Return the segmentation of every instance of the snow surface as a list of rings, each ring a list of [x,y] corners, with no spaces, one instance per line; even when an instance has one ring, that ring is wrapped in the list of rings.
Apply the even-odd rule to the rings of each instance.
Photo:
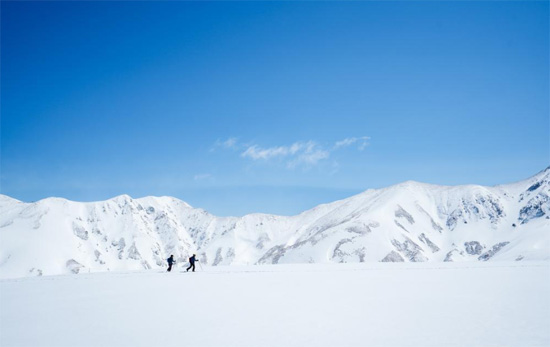
[[[295,264],[291,265],[225,266],[197,268],[196,273],[186,273],[179,267],[172,274],[157,270],[35,277],[0,281],[0,346],[402,346],[550,346],[550,262],[463,262],[448,263]]]
[[[33,203],[24,203],[0,194],[0,278],[8,278],[90,272],[121,271],[147,269],[162,269],[171,253],[181,263],[195,252],[203,264],[216,265],[389,262],[524,261],[550,260],[550,167],[528,179],[517,183],[492,187],[476,186],[438,186],[409,181],[383,189],[369,190],[350,198],[318,206],[295,216],[279,216],[263,214],[253,214],[240,217],[216,217],[201,209],[194,208],[182,201],[171,197],[148,197],[137,199],[124,195],[102,202],[80,203],[58,198],[49,198]]]

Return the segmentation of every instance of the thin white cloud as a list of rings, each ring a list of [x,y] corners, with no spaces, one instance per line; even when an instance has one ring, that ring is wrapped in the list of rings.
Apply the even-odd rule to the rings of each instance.
[[[236,137],[231,137],[223,141],[219,140],[214,144],[214,148],[219,148],[236,150],[240,151],[240,157],[255,161],[269,162],[274,161],[279,164],[285,165],[287,168],[292,169],[299,167],[309,168],[327,160],[331,157],[332,153],[340,149],[351,146],[356,146],[357,150],[362,151],[368,146],[368,141],[370,137],[364,136],[362,137],[351,137],[335,142],[333,146],[328,148],[312,140],[306,141],[299,141],[288,145],[284,145],[268,147],[262,147],[253,143],[239,143]],[[335,160],[332,168],[338,171],[338,165]]]
[[[268,160],[275,159],[284,160],[288,168],[294,168],[301,165],[310,166],[316,165],[320,161],[329,157],[330,156],[330,152],[324,149],[314,141],[308,141],[306,142],[296,142],[288,146],[276,146],[268,148],[262,148],[257,145],[250,145],[245,151],[241,153],[241,157],[257,160],[270,161]]]
[[[319,161],[329,158],[330,152],[320,149],[315,149],[310,151],[302,153],[295,159],[287,163],[287,167],[292,168],[302,165],[309,166],[313,166],[317,165]]]
[[[333,145],[333,150],[338,150],[338,149],[350,146],[356,143],[358,143],[358,147],[356,148],[360,151],[363,151],[368,145],[368,140],[370,140],[370,137],[366,136],[362,136],[364,137],[351,137],[335,142],[334,147]]]
[[[217,148],[228,149],[236,149],[238,146],[238,138],[234,137],[230,137],[229,139],[223,140],[218,139],[210,149],[210,152],[214,152]]]
[[[284,157],[291,153],[290,149],[288,147],[282,146],[275,147],[263,149],[256,145],[253,145],[248,147],[245,151],[241,153],[241,157],[248,157],[254,160],[268,160],[277,157]]]
[[[342,147],[346,147],[356,142],[357,142],[358,139],[354,137],[350,137],[352,138],[347,138],[340,141],[337,141],[334,146],[334,149],[337,149]]]
[[[222,146],[226,148],[234,148],[236,146],[237,142],[237,138],[233,137],[229,138],[226,141],[222,142]]]
[[[303,143],[297,142],[293,144],[292,144],[289,149],[291,154],[294,154],[301,150],[303,147]]]

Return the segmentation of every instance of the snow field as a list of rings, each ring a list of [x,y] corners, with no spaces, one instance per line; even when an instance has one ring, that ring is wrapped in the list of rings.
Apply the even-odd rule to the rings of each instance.
[[[99,273],[17,279],[0,281],[0,346],[546,346],[550,345],[550,262],[470,263],[407,263],[282,265],[239,267],[197,267],[197,273],[187,273],[178,266],[172,274],[155,270],[135,272]]]

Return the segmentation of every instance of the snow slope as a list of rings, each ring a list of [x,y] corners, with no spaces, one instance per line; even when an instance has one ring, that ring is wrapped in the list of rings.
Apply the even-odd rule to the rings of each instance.
[[[203,272],[190,273],[180,272],[167,273],[160,270],[37,277],[0,281],[0,346],[308,346],[438,346],[520,346],[550,346],[550,262],[481,262],[433,263],[310,264],[205,267]]]
[[[476,186],[438,186],[409,181],[383,189],[369,190],[350,198],[319,206],[295,216],[288,217],[263,214],[253,214],[240,217],[217,217],[172,197],[148,197],[137,199],[124,195],[103,202],[81,203],[58,198],[49,198],[33,203],[24,203],[0,194],[0,278],[105,271],[117,271],[162,268],[169,255],[173,253],[178,262],[184,262],[191,253],[196,253],[204,265],[230,265],[296,263],[472,261],[550,260],[550,167],[532,177],[517,183],[492,187]]]

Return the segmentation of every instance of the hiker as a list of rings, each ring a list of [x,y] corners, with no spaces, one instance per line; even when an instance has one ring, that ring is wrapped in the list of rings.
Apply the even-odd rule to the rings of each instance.
[[[196,260],[195,256],[197,255],[193,254],[189,259],[190,266],[185,270],[188,271],[192,268],[193,273],[195,270],[195,261],[199,261],[197,260]]]
[[[172,264],[175,263],[173,256],[174,257],[172,254],[167,260],[169,266],[167,270],[169,272],[170,272],[172,268]]]

